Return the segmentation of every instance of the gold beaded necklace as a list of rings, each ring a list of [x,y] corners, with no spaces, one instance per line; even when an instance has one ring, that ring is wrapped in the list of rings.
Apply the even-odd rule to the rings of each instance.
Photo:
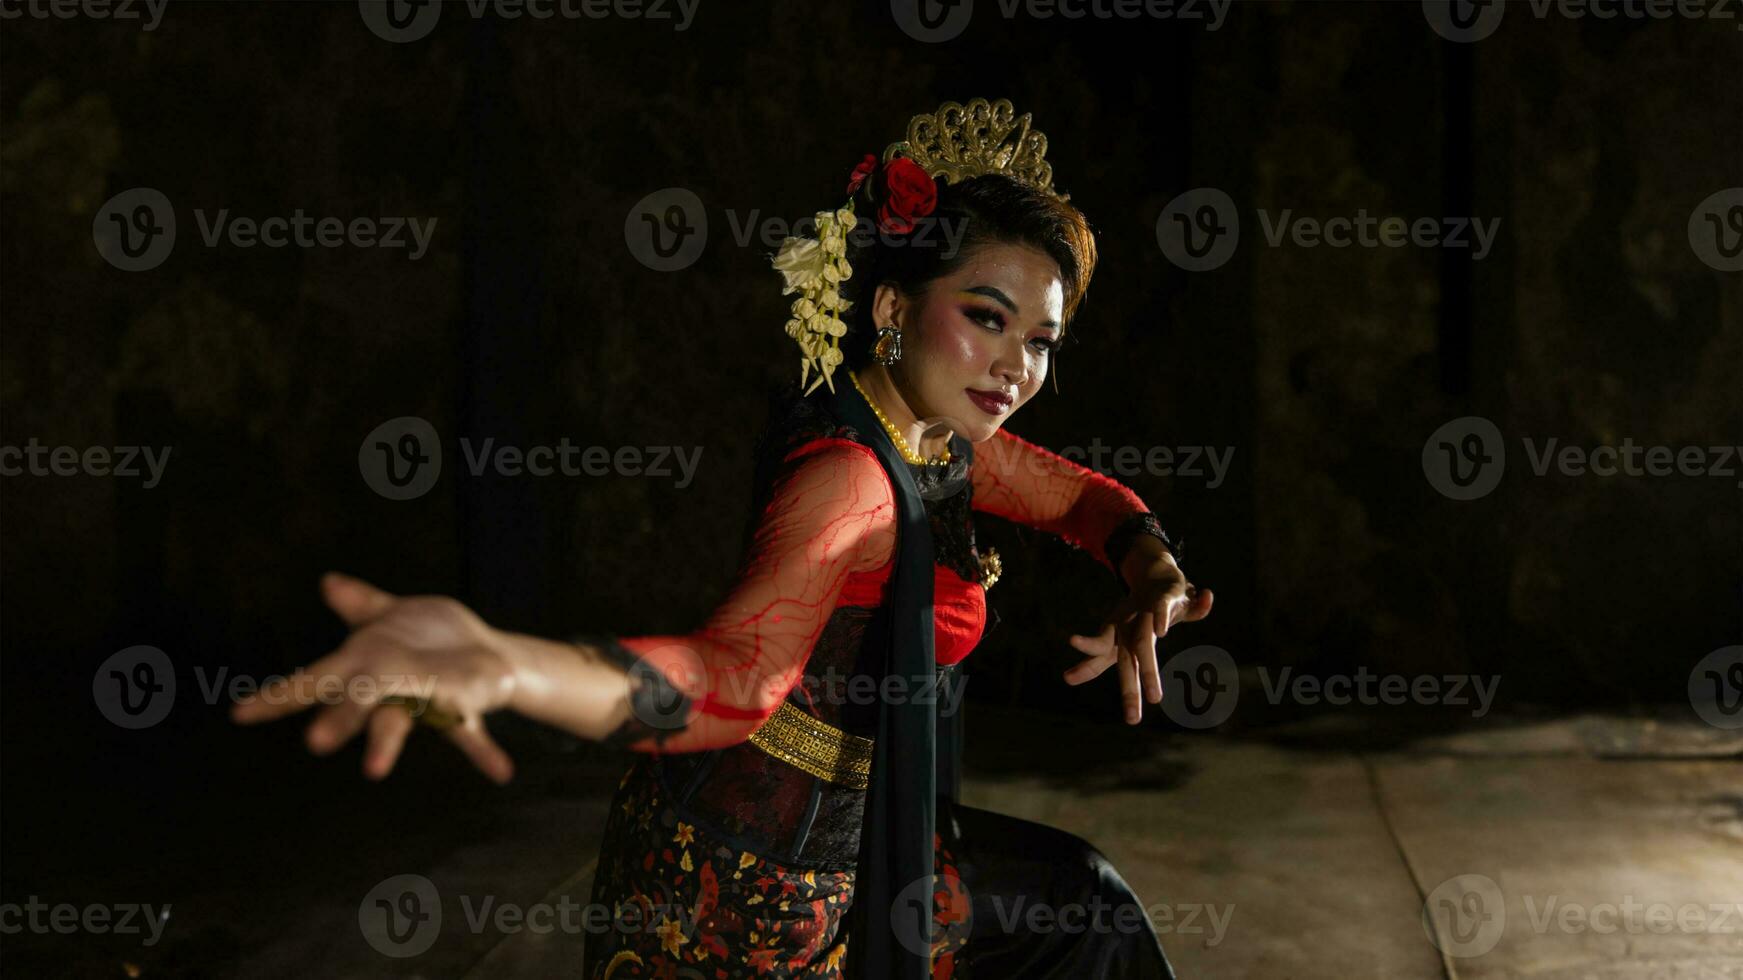
[[[849,377],[856,388],[863,397],[890,437],[903,458],[912,465],[921,466],[939,466],[948,464],[951,458],[951,453],[947,445],[942,454],[931,458],[923,458],[911,447],[900,431],[883,412],[861,384],[855,372],[849,371]]]

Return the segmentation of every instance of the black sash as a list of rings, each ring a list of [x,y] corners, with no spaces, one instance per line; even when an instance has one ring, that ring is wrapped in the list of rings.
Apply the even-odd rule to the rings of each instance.
[[[881,702],[861,837],[853,901],[848,920],[848,977],[927,980],[931,972],[929,949],[938,759],[949,762],[948,774],[954,782],[956,750],[955,721],[938,726],[935,705],[913,698]],[[888,617],[877,617],[884,627],[869,630],[865,641],[888,650],[886,673],[904,678],[903,691],[930,690],[936,676],[933,609],[934,557],[930,526],[914,476],[863,396],[851,383],[838,384],[830,404],[841,421],[858,429],[884,466],[896,495],[898,534]],[[952,452],[969,450],[965,439],[952,435]]]

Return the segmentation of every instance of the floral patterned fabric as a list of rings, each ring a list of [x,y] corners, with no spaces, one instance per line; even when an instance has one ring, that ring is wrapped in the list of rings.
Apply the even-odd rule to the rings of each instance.
[[[586,963],[589,980],[626,980],[630,978],[840,978],[848,941],[844,929],[853,891],[854,872],[787,867],[735,847],[693,822],[665,796],[656,773],[657,759],[643,756],[623,775],[607,825],[591,901],[601,905],[615,899],[610,928],[587,934]],[[936,919],[931,931],[935,980],[960,979],[955,962],[967,937],[960,925],[970,916],[968,901],[948,845],[935,836],[938,845],[934,897]]]

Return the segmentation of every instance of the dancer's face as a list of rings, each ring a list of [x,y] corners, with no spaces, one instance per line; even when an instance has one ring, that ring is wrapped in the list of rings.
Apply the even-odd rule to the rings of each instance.
[[[1063,337],[1064,288],[1057,263],[1043,252],[1027,245],[999,244],[978,247],[956,271],[931,283],[923,296],[904,298],[879,294],[877,323],[897,322],[902,328],[904,357],[891,368],[911,409],[922,420],[943,420],[972,443],[987,440],[1039,390],[1049,369],[1053,352]]]

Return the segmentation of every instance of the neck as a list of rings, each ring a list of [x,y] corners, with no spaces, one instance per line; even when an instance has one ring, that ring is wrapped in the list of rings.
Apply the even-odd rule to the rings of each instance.
[[[921,439],[927,427],[921,422],[905,397],[888,367],[874,362],[856,373],[861,384],[877,405],[902,434],[909,446],[922,456],[928,458],[942,454],[948,445],[950,434],[949,427],[938,426],[934,435]]]

